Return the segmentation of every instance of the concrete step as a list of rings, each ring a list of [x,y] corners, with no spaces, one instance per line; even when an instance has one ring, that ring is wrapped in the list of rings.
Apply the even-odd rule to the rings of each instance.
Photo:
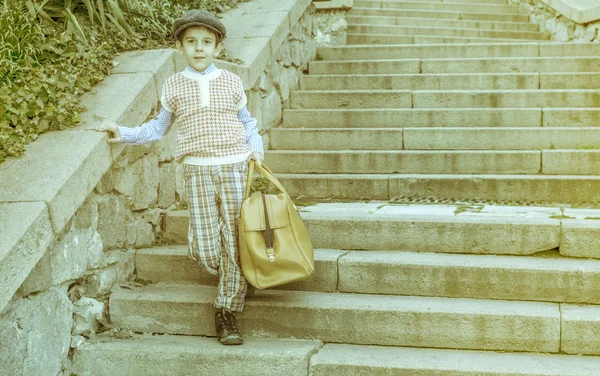
[[[348,34],[368,34],[391,35],[416,35],[423,36],[427,35],[449,37],[489,38],[544,40],[549,40],[549,34],[531,31],[488,30],[486,29],[466,28],[451,28],[433,24],[428,25],[423,23],[419,26],[376,25],[368,24],[349,24],[347,30]]]
[[[597,288],[600,279],[600,260],[586,260],[561,257],[557,251],[549,252],[548,258],[537,257],[474,255],[381,251],[355,251],[343,255],[339,260],[339,292],[355,293],[489,299],[497,299],[519,301],[539,301],[599,304],[600,298]]]
[[[445,199],[435,200],[431,197],[421,200],[406,199],[402,197],[388,201],[363,202],[367,197],[357,203],[339,202],[328,203],[298,202],[301,207],[299,211],[308,229],[315,248],[354,250],[406,250],[418,252],[517,255],[528,255],[558,249],[562,256],[600,259],[600,247],[598,243],[600,228],[597,196],[591,210],[586,204],[581,208],[572,208],[568,205],[554,203],[549,206],[528,206],[532,203],[515,202],[511,205],[493,205],[469,198],[452,202]],[[165,217],[165,240],[172,244],[187,244],[188,211],[171,211]],[[481,183],[481,176],[462,176],[466,191]],[[510,190],[514,192],[521,186],[532,186],[523,177],[510,176],[506,179],[517,183]],[[403,183],[398,176],[388,177],[389,189],[392,193]],[[562,185],[556,185],[561,191],[580,183],[571,177],[567,177]],[[361,180],[385,180],[386,176],[375,176],[359,175],[357,185],[361,184]],[[598,188],[598,177],[588,178],[589,185],[583,189]],[[420,184],[417,177],[409,184]],[[497,176],[487,176],[488,183]],[[424,183],[425,189],[432,183]],[[306,202],[307,196],[299,198]],[[443,182],[439,176],[437,183]]]
[[[448,200],[505,202],[521,205],[532,203],[566,203],[583,204],[592,203],[596,206],[600,199],[597,193],[600,189],[600,176],[544,175],[444,174],[276,174],[292,198],[313,200],[340,199],[351,200],[374,199],[388,200],[400,197],[415,198],[416,202],[420,200],[444,202]]]
[[[525,73],[596,72],[600,62],[600,56],[593,56],[589,57],[527,57],[519,58],[515,57],[499,58],[436,58],[426,59],[410,58],[389,60],[313,61],[309,62],[309,74],[325,75],[372,74],[424,74],[467,73]]]
[[[507,0],[449,0],[424,0],[431,3],[431,2],[444,3],[453,3],[472,4],[483,5],[490,4],[503,5],[507,6]],[[383,0],[381,2],[383,8],[386,8],[386,4],[388,3],[413,1],[416,2],[422,2],[423,0]],[[375,0],[376,2],[381,0]],[[374,0],[369,0],[372,1]]]
[[[561,315],[558,304],[461,299],[385,296],[379,295],[285,291],[256,291],[254,296],[247,299],[243,313],[237,317],[244,335],[275,338],[318,339],[326,342],[382,345],[543,352],[557,353],[560,347]],[[131,290],[118,289],[110,297],[110,317],[115,326],[143,332],[215,336],[213,302],[217,288],[198,285],[157,284]]]
[[[551,252],[545,257],[527,257],[423,253],[400,251],[348,251],[315,249],[315,275],[304,282],[282,286],[276,290],[291,290],[441,297],[528,301],[539,301],[599,304],[600,300],[597,287],[600,282],[600,260],[588,260],[565,258],[557,252]],[[138,250],[136,254],[136,274],[138,279],[154,283],[165,282],[192,282],[216,287],[217,278],[205,272],[194,262],[187,258],[187,246],[173,245]]]
[[[271,169],[279,173],[318,173],[341,174],[389,174],[393,173],[412,174],[539,174],[542,169],[542,151],[487,151],[416,151],[412,150],[392,151],[332,151],[310,150],[303,151],[291,150],[275,150],[266,152],[265,159]],[[583,155],[578,158],[573,157],[567,153],[557,154],[543,166],[544,169],[560,170],[564,169],[564,165],[558,160],[559,156],[573,159],[565,160],[565,164],[585,159]],[[597,169],[590,166],[588,170],[592,173]],[[582,165],[581,169],[587,168]]]
[[[506,15],[517,15],[522,13],[517,6],[505,4],[484,4],[442,2],[418,1],[386,1],[382,2],[378,0],[354,0],[353,5],[359,8],[379,8],[385,11],[397,9],[408,10],[424,10],[447,11],[453,11],[475,13],[499,14]]]
[[[600,56],[600,43],[542,43],[532,42],[500,43],[496,42],[484,44],[460,44],[448,45],[444,44],[430,45],[419,45],[359,46],[341,46],[319,47],[317,53],[317,60],[325,61],[330,60],[378,60],[401,59],[480,58],[505,58],[509,57],[520,58],[594,56]]]
[[[196,262],[191,260],[188,256],[187,245],[170,245],[137,250],[135,257],[137,278],[153,283],[166,282],[192,282],[206,285],[217,286],[218,278],[204,271]],[[315,274],[309,279],[277,287],[276,289],[333,292],[337,290],[337,259],[347,251],[319,249],[315,251]]]
[[[567,126],[578,127],[595,127],[600,126],[600,108],[500,108],[458,109],[446,108],[414,109],[285,109],[283,113],[283,127],[290,128],[388,128],[417,127],[561,127]]]
[[[310,359],[311,376],[335,376],[358,375],[380,376],[397,375],[411,375],[434,376],[438,375],[471,376],[475,375],[498,376],[520,375],[525,376],[596,376],[600,367],[600,359],[595,357],[521,353],[503,353],[474,351],[429,349],[335,344],[327,344]]]
[[[355,5],[347,15],[354,16],[364,15],[367,16],[377,16],[421,18],[428,18],[462,20],[489,21],[518,22],[529,22],[529,16],[524,14],[504,14],[484,12],[479,13],[469,8],[465,11],[451,11],[434,8],[432,10],[424,9],[414,9],[410,8],[400,9],[389,8],[385,9],[359,7]]]
[[[404,250],[418,252],[512,255],[529,255],[562,247],[561,254],[569,256],[573,253],[569,251],[568,239],[561,236],[561,210],[556,208],[540,208],[523,215],[524,209],[517,207],[492,207],[460,205],[395,205],[380,201],[372,203],[360,203],[318,204],[301,208],[300,213],[309,231],[314,248],[353,250]],[[172,244],[187,243],[188,211],[173,211],[166,214],[165,239]],[[597,211],[580,213],[569,212],[574,224],[588,223],[597,224],[592,220],[584,220],[585,215],[598,215]],[[598,254],[590,250],[587,257]]]
[[[400,90],[295,90],[290,95],[290,108],[295,109],[376,108],[508,108],[531,107],[594,107],[600,105],[600,90],[582,89],[535,89],[533,90]]]
[[[539,25],[521,22],[483,21],[458,20],[435,18],[400,17],[388,16],[347,16],[346,19],[349,25],[355,24],[388,25],[410,26],[435,25],[439,27],[460,28],[482,29],[495,30],[505,30],[516,31],[518,30],[539,32]]]
[[[447,128],[357,128],[346,129],[332,128],[273,128],[270,133],[270,146],[272,150],[527,150],[600,148],[600,128],[549,127],[529,128]]]
[[[556,89],[596,89],[600,87],[600,73],[585,72],[587,73],[571,72],[573,73],[510,73],[496,74],[492,73],[456,74],[435,74],[359,75],[306,75],[301,78],[300,85],[300,90],[491,90]]]
[[[308,372],[308,360],[323,344],[319,341],[308,341],[246,338],[243,346],[223,346],[214,338],[183,336],[144,336],[134,335],[132,339],[103,338],[90,340],[73,352],[73,375],[115,376],[122,375],[135,376],[158,375],[251,375],[279,376],[283,375],[306,376]]]
[[[600,146],[595,146],[590,150],[424,150],[404,150],[396,151],[384,150],[333,151],[311,150],[274,150],[266,152],[265,160],[273,170],[279,173],[356,174],[510,174],[575,175],[593,175],[600,174]]]
[[[347,33],[347,45],[387,45],[422,44],[456,44],[475,43],[480,44],[487,43],[510,42],[520,42],[523,40],[515,39],[493,38],[463,37],[431,36],[432,35],[414,35],[410,36],[381,34],[363,34]]]

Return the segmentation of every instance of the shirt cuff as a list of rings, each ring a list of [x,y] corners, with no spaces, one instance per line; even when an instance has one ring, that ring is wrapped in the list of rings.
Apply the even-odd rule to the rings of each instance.
[[[138,133],[136,129],[122,126],[118,126],[119,134],[121,141],[121,143],[135,143],[137,138]]]

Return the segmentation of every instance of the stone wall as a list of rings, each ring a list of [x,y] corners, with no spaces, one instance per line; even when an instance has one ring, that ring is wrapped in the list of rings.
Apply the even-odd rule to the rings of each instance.
[[[52,243],[0,315],[0,370],[9,375],[69,375],[69,353],[74,349],[95,335],[125,335],[112,330],[108,316],[109,296],[114,286],[135,283],[135,249],[162,244],[161,222],[166,211],[186,206],[181,165],[174,163],[175,132],[171,131],[164,139],[147,145],[126,146],[120,154],[116,150],[123,147],[113,147],[113,152],[117,154],[111,166]],[[283,108],[287,107],[291,91],[298,88],[300,78],[316,55],[318,23],[314,7],[310,6],[291,29],[287,37],[273,54],[259,78],[247,92],[249,109],[258,120],[260,132],[268,149],[268,130],[281,124]],[[142,60],[153,61],[163,58],[168,61],[167,51],[148,52],[146,58],[140,53],[132,54],[138,63]],[[157,90],[161,86],[160,79],[167,68],[161,67],[154,74]],[[169,52],[173,56],[175,69],[182,69],[182,57]],[[131,74],[124,70],[120,75],[113,75],[110,79],[117,81]],[[128,65],[125,53],[119,68]]]
[[[552,40],[560,42],[600,42],[600,20],[584,24],[579,24],[565,17],[550,7],[538,0],[509,0],[509,4],[515,4],[528,11],[530,15],[530,19],[532,23],[540,25],[540,31],[549,33]]]
[[[317,26],[317,30],[315,36],[318,46],[331,46],[346,45],[346,30],[348,25],[346,20],[346,16],[350,8],[342,8],[340,9],[328,9],[318,10],[316,14]]]
[[[269,130],[280,125],[282,121],[283,109],[289,107],[288,103],[291,91],[298,89],[301,76],[307,71],[309,61],[315,59],[317,48],[315,37],[318,30],[315,8],[310,6],[291,30],[288,36],[275,52],[257,81],[251,89],[246,92],[248,99],[248,109],[258,121],[259,132],[262,136],[265,149],[269,147]]]

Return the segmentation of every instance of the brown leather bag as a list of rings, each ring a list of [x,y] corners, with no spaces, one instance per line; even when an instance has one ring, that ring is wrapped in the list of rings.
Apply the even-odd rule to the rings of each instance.
[[[240,262],[244,276],[251,285],[259,289],[269,288],[304,279],[310,277],[314,272],[314,253],[311,240],[304,224],[293,203],[283,187],[268,167],[264,165],[260,167],[252,159],[249,164],[245,195],[238,224],[238,233]],[[275,195],[256,192],[249,196],[254,169],[273,183],[281,193]]]

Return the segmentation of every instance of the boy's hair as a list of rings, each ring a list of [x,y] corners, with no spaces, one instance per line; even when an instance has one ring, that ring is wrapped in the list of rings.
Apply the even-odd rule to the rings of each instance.
[[[172,31],[175,38],[181,42],[183,37],[184,32],[187,28],[196,26],[203,27],[215,34],[216,38],[216,46],[226,37],[226,30],[225,26],[220,19],[219,19],[212,13],[205,10],[189,10],[180,17],[175,20]]]

